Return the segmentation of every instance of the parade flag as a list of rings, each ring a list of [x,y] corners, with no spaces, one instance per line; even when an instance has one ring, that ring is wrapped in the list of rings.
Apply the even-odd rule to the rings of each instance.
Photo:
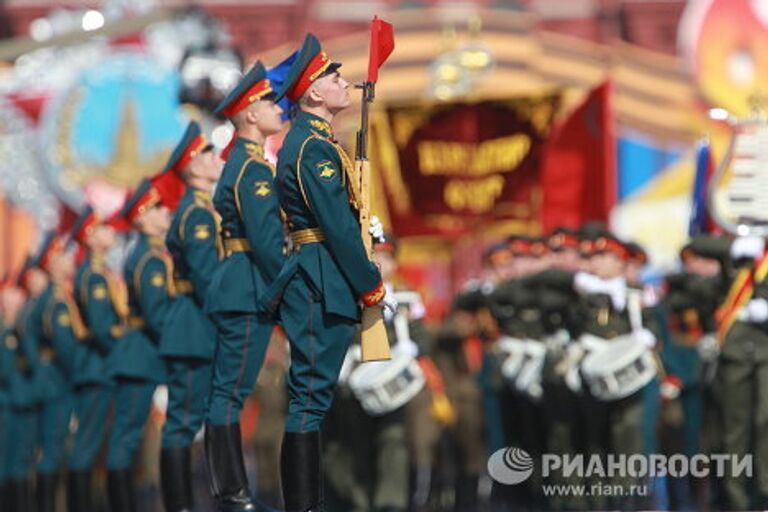
[[[371,28],[371,35],[369,59],[367,81],[373,83],[377,82],[378,76],[378,70],[392,53],[395,45],[394,38],[394,30],[392,25],[382,20],[375,16],[372,21]]]
[[[611,210],[616,202],[617,191],[616,174],[616,141],[612,100],[612,84],[606,81],[591,91],[583,102],[562,122],[553,130],[545,148],[541,174],[542,206],[541,211],[542,229],[546,232],[560,226],[576,228],[589,221],[608,221]]]
[[[709,185],[715,168],[710,145],[708,140],[702,140],[698,146],[696,156],[696,167],[692,195],[692,205],[688,234],[691,236],[716,233],[720,230],[713,220],[709,211],[707,199],[709,191]]]

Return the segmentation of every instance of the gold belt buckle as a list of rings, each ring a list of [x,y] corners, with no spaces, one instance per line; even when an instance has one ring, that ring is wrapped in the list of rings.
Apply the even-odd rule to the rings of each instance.
[[[190,280],[178,279],[174,281],[175,289],[177,293],[182,294],[189,294],[193,293],[193,286]]]
[[[225,251],[228,255],[233,253],[244,252],[251,252],[251,247],[248,240],[243,238],[229,238],[224,240],[224,247]]]
[[[41,360],[45,363],[49,363],[54,359],[55,355],[55,350],[50,347],[42,347],[40,351],[40,356]]]
[[[300,248],[303,245],[322,242],[326,239],[324,234],[320,228],[309,228],[290,233],[291,238],[296,249]]]

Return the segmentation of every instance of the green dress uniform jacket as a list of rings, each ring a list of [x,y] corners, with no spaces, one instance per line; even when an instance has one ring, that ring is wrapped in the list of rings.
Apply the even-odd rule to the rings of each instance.
[[[41,400],[46,401],[53,400],[65,394],[70,392],[74,375],[75,354],[77,349],[77,338],[73,330],[73,316],[71,309],[75,307],[72,299],[61,289],[52,283],[40,298],[42,335],[39,340],[40,363],[35,376],[37,391]],[[74,315],[80,315],[75,310]]]
[[[128,324],[125,334],[115,346],[110,357],[112,374],[117,377],[127,377],[160,383],[164,381],[165,368],[158,351],[159,336],[170,302],[168,290],[170,273],[169,262],[167,264],[162,240],[152,240],[145,235],[139,235],[136,244],[126,260],[124,268],[124,276],[128,292]]]
[[[281,289],[290,279],[295,272],[301,272],[321,297],[325,313],[333,314],[354,320],[360,320],[359,300],[367,296],[384,294],[380,272],[368,258],[360,234],[360,226],[353,208],[353,200],[348,191],[348,173],[352,165],[347,156],[333,139],[330,125],[320,117],[301,111],[297,115],[278,155],[277,181],[279,186],[280,202],[287,217],[289,231],[294,232],[319,228],[325,240],[321,243],[312,243],[300,246],[289,258],[274,286],[277,294],[270,293],[268,306],[276,307]]]
[[[119,317],[111,298],[116,295],[115,285],[110,283],[103,257],[89,256],[78,269],[75,280],[75,295],[78,307],[89,330],[89,336],[78,345],[78,353],[76,359],[75,385],[104,384],[111,384],[108,362],[109,354],[116,341],[116,335],[121,334]]]
[[[226,256],[214,272],[205,305],[207,313],[226,312],[256,313],[258,309],[257,299],[265,292],[267,286],[276,278],[284,263],[284,232],[280,214],[280,207],[274,183],[274,169],[263,157],[263,148],[257,144],[239,137],[228,158],[212,203],[221,217],[221,231]]]
[[[219,263],[218,222],[211,200],[210,193],[189,187],[182,198],[166,238],[166,245],[173,259],[174,269],[174,287],[176,294],[168,312],[168,316],[163,329],[160,350],[162,356],[182,358],[187,357],[209,360],[213,357],[216,336],[214,327],[203,308],[211,277]]]

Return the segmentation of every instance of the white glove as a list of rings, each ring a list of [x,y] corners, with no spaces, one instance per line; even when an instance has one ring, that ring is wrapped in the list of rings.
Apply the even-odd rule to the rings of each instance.
[[[677,398],[681,394],[682,383],[679,378],[673,375],[670,375],[663,381],[660,387],[660,393],[662,397],[666,400],[673,400]]]
[[[716,337],[713,335],[709,334],[702,337],[699,341],[696,346],[700,358],[705,361],[712,361],[717,359],[720,351],[720,347]]]
[[[645,328],[641,328],[632,332],[635,339],[644,345],[649,349],[651,349],[655,346],[656,342],[656,338],[654,334],[649,330]]]
[[[372,216],[370,220],[369,233],[376,242],[383,243],[386,241],[384,235],[384,227],[380,220],[377,216]]]
[[[574,288],[578,293],[587,294],[603,292],[605,289],[605,282],[595,275],[584,271],[580,271],[575,274],[574,281]]]
[[[749,321],[753,323],[762,323],[768,320],[768,300],[761,298],[749,300],[746,307],[749,317]]]
[[[623,277],[615,278],[605,281],[606,291],[604,292],[610,295],[612,304],[614,309],[619,312],[625,309],[627,302],[627,296],[628,292],[627,288],[626,281]]]
[[[749,258],[755,258],[763,254],[765,247],[765,239],[757,236],[744,236],[738,237],[732,242],[730,249],[730,254],[734,259]]]
[[[384,297],[379,304],[381,306],[393,314],[396,314],[398,307],[398,303],[392,294],[387,293]]]

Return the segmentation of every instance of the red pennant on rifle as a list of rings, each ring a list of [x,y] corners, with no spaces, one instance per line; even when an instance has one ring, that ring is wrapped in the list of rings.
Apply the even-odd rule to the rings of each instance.
[[[377,81],[378,77],[378,70],[388,58],[394,49],[394,33],[393,26],[375,16],[372,22],[368,72],[367,81],[373,83]]]

